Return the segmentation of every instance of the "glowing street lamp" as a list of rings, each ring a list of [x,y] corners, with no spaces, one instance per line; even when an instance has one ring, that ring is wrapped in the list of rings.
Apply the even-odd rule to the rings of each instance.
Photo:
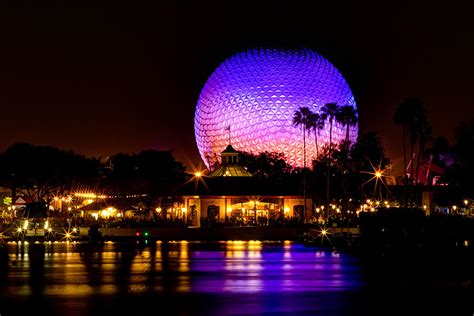
[[[377,190],[378,184],[380,181],[386,189],[388,189],[386,184],[385,183],[383,178],[386,177],[386,173],[388,169],[389,168],[382,169],[381,166],[382,162],[381,161],[377,168],[369,161],[373,171],[362,171],[362,173],[368,174],[372,176],[372,177],[363,184],[364,185],[373,180],[375,180],[374,189],[373,195],[374,193],[374,196]],[[382,197],[382,192],[380,191],[380,200]],[[381,186],[380,189],[378,189],[381,190]]]
[[[192,172],[188,172],[189,178],[185,183],[194,182],[194,188],[195,192],[196,192],[198,188],[199,182],[207,189],[207,185],[204,180],[205,176],[205,170],[202,170],[199,168],[192,166]]]
[[[320,226],[319,235],[320,238],[321,236],[321,244],[323,243],[324,239],[326,239],[332,244],[331,240],[329,239],[329,235],[331,234],[327,228],[325,226],[323,227]]]

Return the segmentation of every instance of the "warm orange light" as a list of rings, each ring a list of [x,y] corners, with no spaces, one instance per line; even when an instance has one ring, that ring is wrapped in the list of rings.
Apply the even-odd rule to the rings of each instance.
[[[202,176],[202,172],[198,171],[199,172],[195,172],[194,175],[197,177],[201,177]]]

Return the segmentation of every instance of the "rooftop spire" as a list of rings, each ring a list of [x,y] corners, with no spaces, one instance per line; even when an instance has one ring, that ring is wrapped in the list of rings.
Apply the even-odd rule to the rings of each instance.
[[[229,131],[228,132],[228,144],[231,145],[231,127],[232,126],[228,125],[225,130]]]

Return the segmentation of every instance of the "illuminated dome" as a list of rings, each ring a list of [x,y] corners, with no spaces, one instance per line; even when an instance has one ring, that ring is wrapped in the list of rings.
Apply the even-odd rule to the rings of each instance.
[[[319,113],[321,107],[328,103],[356,106],[351,90],[344,78],[332,64],[320,55],[308,49],[289,50],[273,49],[260,49],[239,53],[224,61],[207,80],[198,100],[195,116],[195,137],[202,158],[208,167],[219,161],[220,154],[229,144],[229,125],[232,146],[237,150],[244,151],[256,154],[264,151],[284,153],[289,164],[302,167],[303,163],[303,133],[301,128],[297,128],[292,125],[294,112],[303,107],[307,107],[314,112]],[[307,138],[307,162],[317,157],[313,132]],[[333,143],[337,143],[345,139],[345,126],[335,123],[333,127]],[[329,142],[329,123],[318,135],[318,143],[320,147]],[[350,140],[355,142],[357,135],[357,126],[350,128]]]

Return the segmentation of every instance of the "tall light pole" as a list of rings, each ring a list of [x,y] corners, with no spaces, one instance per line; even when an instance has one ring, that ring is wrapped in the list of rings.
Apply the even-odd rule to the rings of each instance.
[[[254,213],[255,221],[255,225],[257,225],[257,202],[255,199],[254,204]]]

